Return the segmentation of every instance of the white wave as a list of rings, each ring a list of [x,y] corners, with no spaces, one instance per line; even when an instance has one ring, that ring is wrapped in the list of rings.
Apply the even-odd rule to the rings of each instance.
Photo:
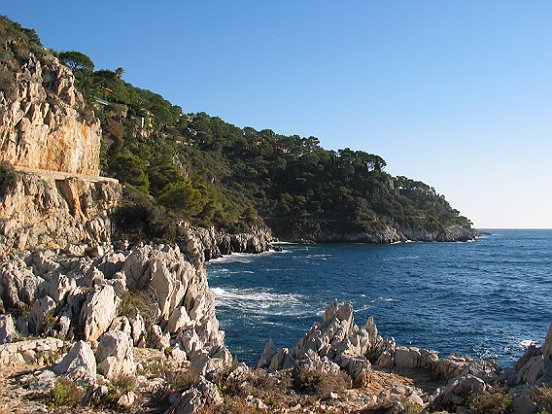
[[[211,291],[216,295],[223,295],[225,293],[224,289],[220,288],[211,288]]]
[[[305,305],[305,299],[302,295],[274,293],[271,289],[244,289],[230,288],[226,289],[220,288],[212,288],[211,290],[215,296],[215,300],[216,306],[220,306],[234,308],[238,308],[249,313],[248,318],[255,314],[270,315],[292,315],[299,316],[311,312]]]
[[[270,255],[278,253],[282,253],[283,252],[278,252],[272,250],[256,254],[252,253],[235,253],[210,260],[207,264],[214,263],[229,263],[233,262],[248,263],[252,261],[250,260],[256,257],[261,257]]]
[[[523,340],[519,342],[519,346],[520,345],[525,348],[528,348],[530,346],[536,346],[537,344],[537,342],[533,340]]]
[[[359,312],[367,310],[373,309],[373,306],[368,305],[366,306],[355,309],[354,310],[355,314],[357,312]]]
[[[405,260],[417,260],[421,257],[417,255],[411,255],[409,256],[403,256],[395,257],[383,258],[382,261],[385,262],[391,262]]]
[[[391,298],[381,297],[381,296],[377,298],[371,301],[371,302],[375,302],[377,300],[384,302],[399,302],[400,300],[395,298]]]

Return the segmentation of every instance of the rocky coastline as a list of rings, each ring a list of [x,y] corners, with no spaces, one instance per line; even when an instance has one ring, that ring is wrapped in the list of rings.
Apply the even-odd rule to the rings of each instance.
[[[335,226],[325,225],[315,230],[305,230],[301,228],[297,228],[288,230],[281,230],[275,233],[279,239],[290,242],[309,243],[354,243],[387,244],[410,241],[429,242],[464,242],[472,240],[481,235],[481,232],[473,228],[459,225],[453,225],[446,228],[432,231],[422,227],[400,224],[389,218],[373,225],[372,228],[361,231],[338,230]]]
[[[10,97],[0,91],[0,161],[14,168],[0,188],[0,413],[122,412],[180,414],[199,413],[353,413],[498,412],[529,413],[552,409],[552,326],[542,347],[533,346],[511,367],[503,371],[496,363],[452,355],[441,359],[436,351],[400,346],[391,338],[382,338],[372,318],[359,328],[351,304],[330,303],[324,314],[292,349],[278,349],[269,341],[254,369],[236,361],[225,345],[216,315],[214,296],[208,286],[205,261],[231,253],[258,253],[273,249],[271,231],[260,227],[250,234],[220,234],[213,228],[197,228],[184,223],[179,226],[176,244],[135,243],[119,240],[112,216],[123,201],[122,187],[116,180],[99,177],[100,124],[74,86],[75,77],[52,56],[44,63],[30,52],[16,76],[16,86]],[[309,239],[319,242],[357,241],[384,243],[409,240],[456,241],[475,238],[475,231],[459,226],[433,232],[402,226],[389,221],[366,233],[328,232],[289,234],[287,240]],[[489,411],[502,403],[504,411]]]

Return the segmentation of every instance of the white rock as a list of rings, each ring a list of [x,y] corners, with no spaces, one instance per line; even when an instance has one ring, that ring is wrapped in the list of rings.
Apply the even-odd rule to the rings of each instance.
[[[97,348],[96,352],[97,370],[109,379],[114,379],[121,376],[127,376],[134,375],[136,371],[136,367],[134,363],[133,346],[132,341],[127,334],[121,331],[109,331],[102,336]]]
[[[397,346],[395,352],[395,366],[398,368],[404,368],[411,369],[418,368],[421,364],[421,355],[420,350],[416,348],[412,348]]]
[[[0,344],[9,343],[7,342],[12,342],[16,334],[14,323],[11,315],[0,315]]]
[[[136,396],[133,391],[129,391],[121,395],[117,401],[117,405],[122,408],[127,410],[131,408],[136,400]]]
[[[117,309],[117,301],[114,289],[110,286],[95,286],[93,291],[89,294],[81,310],[81,319],[83,326],[83,335],[85,340],[96,341],[108,328],[116,315]]]
[[[209,407],[215,407],[220,406],[223,402],[223,400],[219,393],[216,385],[210,382],[203,377],[200,377],[198,381],[187,391],[178,396],[170,409],[170,412],[176,414],[192,414],[197,412],[200,408]]]
[[[79,341],[75,343],[67,354],[59,364],[55,365],[53,369],[56,374],[66,376],[73,379],[84,379],[95,378],[96,374],[96,361],[92,350],[89,344],[83,341]]]

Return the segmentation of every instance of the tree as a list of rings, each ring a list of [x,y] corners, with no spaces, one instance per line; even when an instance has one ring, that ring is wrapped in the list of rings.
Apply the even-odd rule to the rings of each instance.
[[[187,181],[183,181],[170,185],[164,193],[160,195],[158,199],[161,204],[188,217],[191,217],[196,215],[202,211],[204,204],[199,190],[195,189]]]
[[[149,194],[149,187],[150,185],[149,178],[146,172],[148,166],[146,162],[137,156],[128,152],[120,153],[113,157],[110,163],[110,172],[118,179],[122,182],[130,184],[138,190],[145,194]]]
[[[115,71],[116,76],[120,79],[122,78],[122,76],[125,72],[125,71],[122,67],[118,67]]]
[[[89,71],[93,71],[94,67],[94,64],[90,58],[86,55],[80,52],[76,51],[61,51],[58,56],[60,60],[63,64],[67,66],[74,72],[82,70]]]

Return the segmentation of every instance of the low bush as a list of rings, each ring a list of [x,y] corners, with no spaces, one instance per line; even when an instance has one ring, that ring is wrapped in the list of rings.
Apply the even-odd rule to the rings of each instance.
[[[241,398],[232,398],[226,397],[223,405],[218,407],[205,407],[199,410],[197,414],[268,414],[270,411],[264,408],[258,408],[258,406],[254,404],[249,403],[245,400]]]
[[[108,384],[108,392],[102,396],[100,401],[98,405],[104,407],[110,407],[115,408],[117,407],[117,403],[120,397],[128,392],[136,390],[136,380],[134,376],[126,375],[122,375],[112,380],[110,384]]]
[[[118,309],[118,315],[133,318],[139,312],[148,327],[153,324],[157,315],[157,307],[147,290],[139,290],[139,287],[132,287],[124,293]]]
[[[60,406],[66,406],[73,407],[77,406],[84,396],[84,389],[69,379],[62,378],[57,380],[51,393],[50,404],[55,407]]]
[[[534,393],[534,401],[537,405],[537,409],[540,414],[545,414],[552,413],[552,387],[544,385],[535,388]]]
[[[511,397],[508,395],[508,391],[505,387],[497,386],[481,392],[471,394],[468,400],[468,405],[471,411],[476,414],[502,414],[508,412],[508,411],[512,403]]]
[[[351,388],[352,384],[350,377],[345,372],[340,371],[338,375],[317,371],[305,366],[300,366],[292,369],[292,379],[293,387],[296,391],[301,393],[315,395],[321,398],[329,398],[331,393],[341,393]]]

